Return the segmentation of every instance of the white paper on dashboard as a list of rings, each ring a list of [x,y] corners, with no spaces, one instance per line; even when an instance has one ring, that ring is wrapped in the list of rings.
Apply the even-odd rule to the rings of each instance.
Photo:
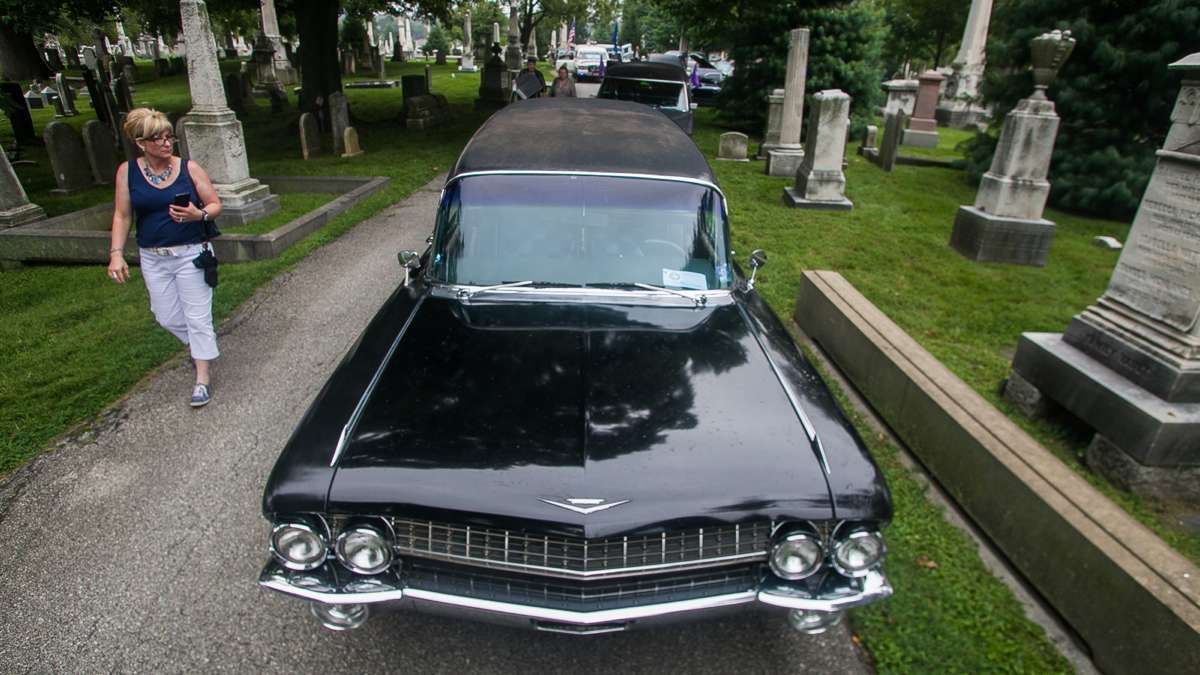
[[[707,290],[707,280],[704,274],[663,268],[662,273],[662,285],[669,288],[677,288],[691,290]]]

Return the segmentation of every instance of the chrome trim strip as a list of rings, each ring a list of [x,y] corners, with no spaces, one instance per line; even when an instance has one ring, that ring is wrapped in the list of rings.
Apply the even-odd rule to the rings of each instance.
[[[412,309],[375,372],[342,430],[336,447],[330,462],[330,467],[335,467],[340,456],[348,443],[349,437],[356,425],[383,373],[398,346],[421,307],[427,296],[422,295]]]
[[[599,579],[618,578],[646,574],[658,571],[688,571],[736,563],[767,559],[769,554],[765,551],[683,562],[673,562],[650,565],[587,571],[571,570],[545,566],[493,561],[446,553],[417,552],[405,549],[401,549],[403,555],[419,558],[454,562],[472,566],[491,569],[538,572],[551,577],[574,579]],[[666,542],[664,533],[663,545],[665,549]]]
[[[726,197],[721,188],[714,183],[701,179],[680,176],[634,173],[552,170],[528,170],[496,169],[461,173],[450,178],[444,185],[448,186],[454,182],[466,177],[490,175],[554,175],[573,176],[571,175],[660,180],[687,183],[711,188],[720,194],[723,202],[727,201]]]
[[[259,580],[259,586],[306,600],[328,604],[368,604],[401,600],[406,594],[405,590],[399,589],[384,591],[362,592],[329,592],[317,591],[296,586],[272,578]]]
[[[544,295],[557,302],[597,302],[609,299],[617,303],[628,303],[632,300],[669,300],[677,307],[684,294],[692,301],[688,306],[693,307],[698,304],[698,297],[705,297],[706,305],[723,306],[732,302],[732,289],[677,291],[653,291],[642,289],[587,288],[575,286],[565,287],[545,287],[539,288],[524,286],[495,289],[477,299],[468,297],[464,300],[465,304],[478,304],[501,298],[517,296],[524,300]],[[469,294],[488,286],[467,285],[430,281],[430,295],[441,298],[459,299],[461,293]]]
[[[590,612],[580,612],[514,604],[452,595],[419,589],[409,589],[405,591],[405,598],[478,610],[526,617],[539,620],[586,625],[622,622],[674,613],[713,608],[753,602],[757,596],[754,590],[703,598],[634,607]]]
[[[786,381],[766,347],[758,331],[752,331],[760,348],[778,382],[784,390],[791,406],[797,415],[826,475],[831,475],[830,467],[823,447],[811,423],[790,386]],[[739,310],[742,314],[744,320],[748,323],[753,323],[742,305],[738,305]]]
[[[859,606],[887,598],[893,594],[893,589],[884,575],[875,569],[862,578],[862,589],[834,597],[815,597],[802,590],[789,588],[778,585],[761,590],[757,594],[757,600],[769,605],[793,609],[831,612]]]

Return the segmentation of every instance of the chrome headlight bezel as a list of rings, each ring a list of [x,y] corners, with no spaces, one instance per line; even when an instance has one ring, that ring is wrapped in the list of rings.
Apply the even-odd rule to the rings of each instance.
[[[380,528],[364,524],[354,524],[343,529],[339,534],[334,545],[335,556],[342,566],[356,574],[367,575],[375,575],[386,571],[391,565],[394,559],[390,538]],[[381,561],[374,566],[366,567],[354,563],[352,559],[352,553],[348,553],[346,549],[353,537],[373,537],[381,555]]]
[[[780,578],[791,581],[801,580],[813,575],[821,568],[825,558],[825,551],[820,537],[810,532],[800,530],[790,532],[778,539],[771,547],[769,558],[769,565],[773,574]],[[783,569],[777,557],[789,547],[799,551],[802,547],[807,548],[809,562],[806,567],[798,571],[789,572]]]
[[[285,521],[277,524],[273,527],[269,539],[269,545],[272,556],[285,568],[297,571],[309,571],[321,566],[326,560],[328,553],[328,539],[324,531],[308,523],[300,521]],[[307,561],[297,561],[287,557],[281,552],[278,541],[281,533],[289,529],[296,530],[314,538],[317,542],[320,553]]]
[[[886,543],[880,532],[874,530],[860,529],[839,538],[835,541],[830,557],[831,562],[835,570],[843,576],[854,578],[866,576],[873,569],[879,566],[886,557],[887,550]],[[851,546],[861,546],[865,540],[877,543],[878,549],[874,556],[866,565],[854,566],[848,564],[844,557]]]

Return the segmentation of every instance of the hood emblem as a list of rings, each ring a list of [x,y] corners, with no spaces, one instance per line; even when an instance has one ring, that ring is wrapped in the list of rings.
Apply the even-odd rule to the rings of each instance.
[[[558,501],[542,498],[538,499],[544,503],[582,514],[587,515],[621,505],[630,502],[628,499],[617,501],[608,501],[604,499],[588,498],[568,498],[563,501]]]

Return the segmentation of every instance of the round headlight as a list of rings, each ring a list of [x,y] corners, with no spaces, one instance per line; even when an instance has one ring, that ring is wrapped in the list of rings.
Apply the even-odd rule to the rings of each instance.
[[[818,570],[824,556],[820,541],[813,535],[801,531],[786,536],[773,546],[770,562],[771,569],[779,577],[790,580],[798,580],[808,577]]]
[[[850,534],[835,545],[833,559],[834,565],[838,572],[846,576],[856,577],[865,575],[869,569],[877,565],[883,558],[886,552],[886,548],[881,535],[877,532],[863,531],[857,531]]]
[[[390,565],[392,558],[391,550],[385,538],[375,528],[364,526],[357,526],[346,529],[339,535],[335,547],[335,552],[338,559],[344,566],[356,573],[370,575],[384,571]]]
[[[301,571],[314,569],[325,561],[327,547],[325,537],[311,526],[303,523],[282,523],[273,528],[270,540],[271,551],[275,558],[286,568]]]

